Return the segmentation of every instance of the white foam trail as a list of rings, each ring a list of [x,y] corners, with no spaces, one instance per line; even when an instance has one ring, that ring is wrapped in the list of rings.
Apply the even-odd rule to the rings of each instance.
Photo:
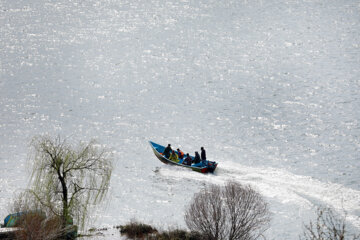
[[[209,182],[216,184],[223,184],[229,180],[234,180],[244,184],[250,184],[262,194],[270,201],[270,205],[277,205],[277,207],[271,207],[273,212],[277,212],[281,209],[287,208],[291,211],[304,211],[313,212],[317,206],[327,206],[333,208],[341,214],[347,214],[347,220],[356,228],[360,229],[360,207],[359,203],[360,195],[360,191],[355,190],[348,188],[336,183],[322,182],[311,177],[296,175],[282,169],[251,167],[231,162],[221,162],[221,166],[217,169],[215,174],[201,174],[186,170],[175,170],[172,168],[162,168],[160,171],[161,174],[166,176],[181,179],[188,178],[196,181]],[[302,215],[298,213],[288,214],[291,215]]]

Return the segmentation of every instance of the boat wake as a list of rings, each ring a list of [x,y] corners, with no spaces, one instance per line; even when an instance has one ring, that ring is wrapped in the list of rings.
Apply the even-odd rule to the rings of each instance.
[[[300,226],[304,223],[308,222],[308,218],[313,216],[316,208],[320,206],[331,207],[346,218],[349,224],[356,229],[360,230],[360,207],[358,201],[360,198],[360,191],[354,190],[335,183],[323,182],[308,176],[304,176],[296,175],[285,170],[272,168],[251,167],[231,162],[221,162],[214,174],[208,174],[204,175],[189,171],[166,167],[159,169],[159,173],[164,176],[180,179],[189,179],[200,182],[217,184],[221,185],[230,180],[236,181],[243,184],[249,184],[263,195],[270,204],[270,209],[274,214],[273,221],[288,225],[289,228],[295,224],[289,224],[288,221],[298,221]]]

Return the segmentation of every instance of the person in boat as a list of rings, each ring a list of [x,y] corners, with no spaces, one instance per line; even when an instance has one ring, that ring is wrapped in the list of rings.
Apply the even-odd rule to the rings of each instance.
[[[201,147],[201,161],[204,167],[205,166],[207,165],[206,156],[206,152],[204,148],[205,147]]]
[[[205,147],[201,147],[201,160],[204,161],[206,160],[206,152],[204,148]]]
[[[168,144],[168,145],[165,149],[163,153],[163,155],[167,158],[169,158],[172,151],[171,146],[171,144]]]
[[[198,152],[196,150],[195,154],[194,161],[193,160],[194,164],[195,164],[199,163],[201,159],[200,160],[200,156]]]
[[[184,152],[182,152],[178,147],[177,152],[178,152],[178,156],[180,160],[184,158]]]
[[[169,158],[170,160],[175,162],[179,162],[179,160],[178,156],[174,150],[173,149]]]
[[[186,155],[186,157],[183,162],[184,165],[191,165],[192,161],[192,159],[189,154],[188,152]]]

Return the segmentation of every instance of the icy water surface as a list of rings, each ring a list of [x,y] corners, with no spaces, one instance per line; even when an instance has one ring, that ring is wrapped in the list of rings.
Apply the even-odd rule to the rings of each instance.
[[[194,193],[207,183],[223,184],[229,179],[252,185],[261,192],[269,203],[273,216],[271,227],[267,233],[268,239],[296,239],[301,232],[303,222],[308,222],[318,205],[328,205],[347,215],[349,226],[360,231],[360,126],[359,38],[360,3],[356,1],[174,1],[170,0],[132,1],[109,0],[69,1],[23,1],[1,0],[0,5],[0,201],[0,217],[7,214],[7,205],[15,191],[19,191],[27,186],[26,160],[29,152],[28,146],[32,137],[39,134],[70,136],[74,141],[95,139],[113,149],[115,162],[109,203],[95,214],[99,216],[93,224],[100,227],[122,224],[133,218],[162,227],[173,226],[185,227],[183,220],[184,210]],[[220,163],[215,175],[203,175],[164,165],[155,158],[148,144],[149,139],[164,145],[170,143],[192,153],[203,145],[207,150],[208,157]]]

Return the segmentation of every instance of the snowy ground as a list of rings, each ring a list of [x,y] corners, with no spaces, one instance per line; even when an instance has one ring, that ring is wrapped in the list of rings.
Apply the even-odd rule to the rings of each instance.
[[[113,149],[115,162],[109,202],[94,215],[93,226],[102,227],[123,224],[133,218],[164,228],[177,226],[184,227],[183,213],[192,196],[206,183],[222,184],[230,179],[251,185],[262,193],[269,203],[273,216],[271,227],[267,233],[268,239],[297,239],[302,230],[302,224],[308,222],[318,205],[329,205],[342,213],[346,212],[349,226],[360,232],[360,82],[359,78],[360,52],[360,1],[272,1],[153,0],[149,1],[111,0],[42,0],[0,0],[0,7],[0,218],[7,215],[7,206],[15,192],[27,186],[27,171],[28,145],[32,137],[39,134],[70,136],[74,141],[95,139]],[[155,158],[148,144],[149,139],[164,145],[169,143],[191,153],[203,146],[207,149],[208,157],[220,163],[215,175],[204,175],[164,165]]]

